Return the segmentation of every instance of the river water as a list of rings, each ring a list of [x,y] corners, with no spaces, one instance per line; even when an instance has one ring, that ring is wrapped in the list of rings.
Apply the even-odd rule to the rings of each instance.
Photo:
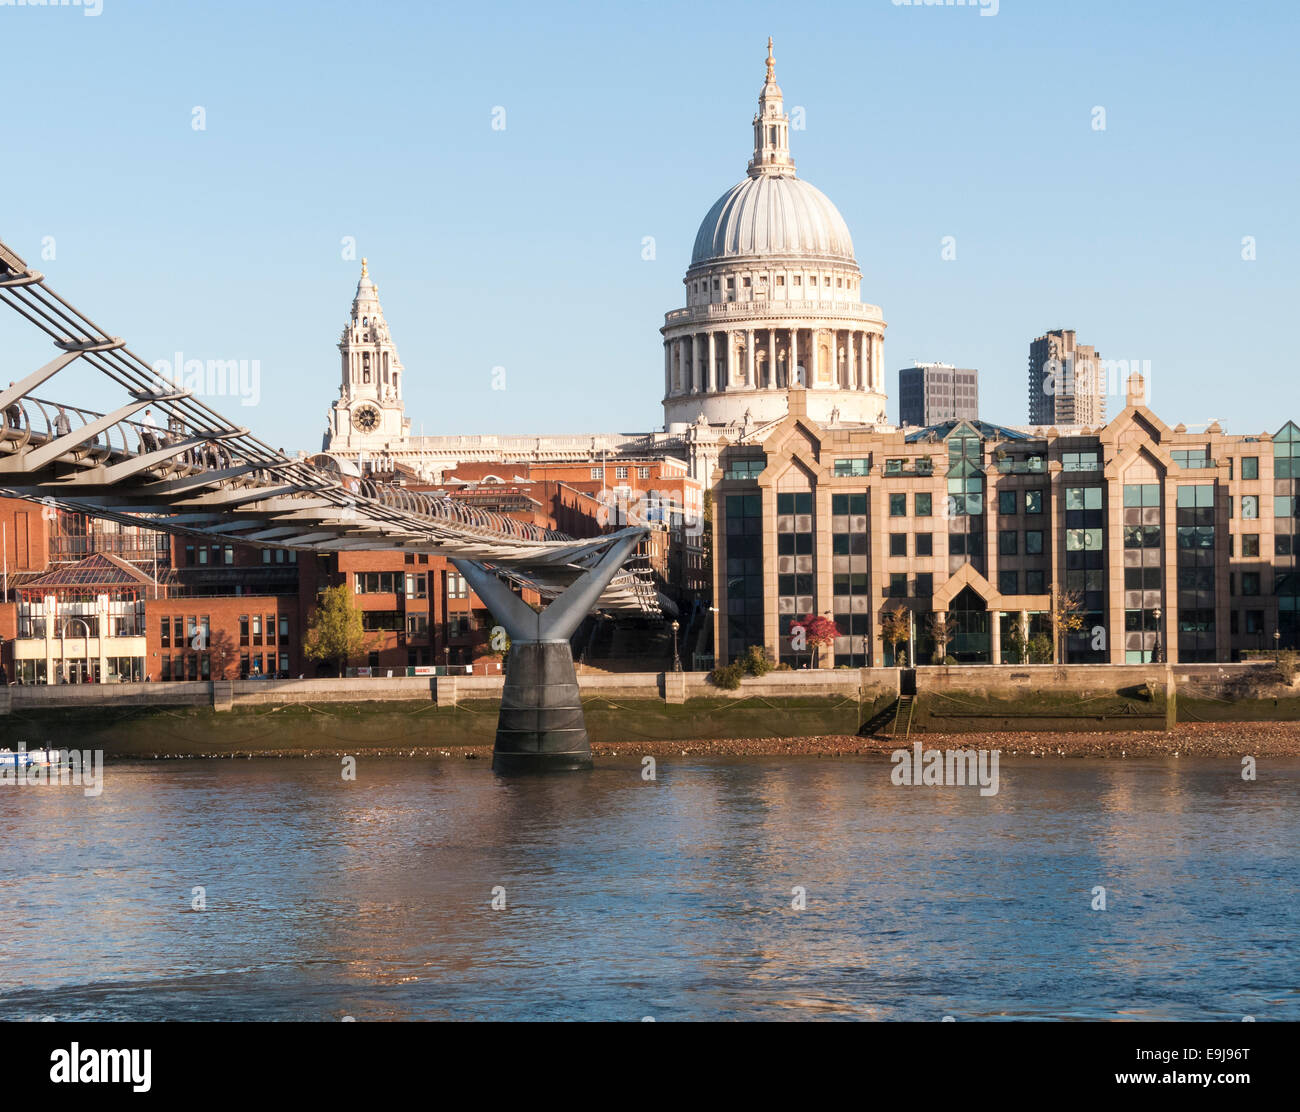
[[[0,1019],[442,1019],[655,1020],[843,1018],[1300,1019],[1300,968],[1295,941],[1300,910],[1300,761],[1261,764],[1256,782],[1242,781],[1237,761],[1002,760],[998,794],[982,797],[976,788],[895,787],[884,758],[681,759],[662,759],[652,782],[636,760],[603,761],[596,772],[523,780],[498,780],[483,761],[364,759],[349,782],[337,760],[174,761],[109,764],[97,799],[72,786],[0,786]],[[1106,910],[1093,910],[1097,885],[1106,888]]]

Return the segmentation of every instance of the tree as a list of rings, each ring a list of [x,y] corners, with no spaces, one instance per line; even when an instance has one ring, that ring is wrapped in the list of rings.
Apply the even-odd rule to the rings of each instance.
[[[361,611],[355,606],[351,593],[345,583],[321,591],[304,640],[304,654],[310,659],[318,661],[333,661],[337,663],[338,673],[342,677],[348,659],[368,650],[374,639],[364,630]]]
[[[799,652],[809,648],[815,653],[822,648],[831,646],[841,634],[833,620],[816,614],[809,614],[795,620],[791,627],[792,643],[792,651]]]
[[[943,664],[947,658],[947,651],[957,632],[957,621],[945,612],[936,611],[927,618],[927,632],[934,644],[932,660],[933,664]]]
[[[880,613],[880,638],[884,647],[893,654],[896,666],[899,658],[898,645],[908,643],[911,632],[911,620],[910,609],[904,608],[885,610]]]
[[[1066,645],[1070,634],[1080,632],[1084,627],[1084,605],[1081,593],[1074,590],[1058,591],[1053,585],[1051,603],[1051,615],[1059,663],[1066,663]]]

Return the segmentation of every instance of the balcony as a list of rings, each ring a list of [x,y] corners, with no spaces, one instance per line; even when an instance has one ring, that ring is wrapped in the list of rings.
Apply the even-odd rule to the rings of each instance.
[[[889,459],[885,461],[883,473],[884,477],[931,477],[935,474],[933,459],[929,457],[921,457],[913,460]]]
[[[850,300],[814,300],[757,299],[753,300],[718,302],[671,311],[666,316],[666,327],[692,323],[739,321],[750,319],[799,317],[812,318],[830,318],[839,317],[878,321],[883,319],[880,307]]]
[[[1008,457],[995,459],[995,469],[1002,474],[1044,474],[1047,469],[1046,457],[1037,455],[1019,459]]]

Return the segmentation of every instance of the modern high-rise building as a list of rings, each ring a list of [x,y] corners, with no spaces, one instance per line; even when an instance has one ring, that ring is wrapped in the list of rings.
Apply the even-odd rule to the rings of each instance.
[[[1028,366],[1028,421],[1034,426],[1099,426],[1105,423],[1105,398],[1106,382],[1095,347],[1078,343],[1074,329],[1049,331],[1031,342]]]
[[[900,408],[900,425],[925,427],[945,420],[974,420],[978,418],[978,370],[963,369],[942,363],[916,363],[913,367],[901,369],[898,373]]]

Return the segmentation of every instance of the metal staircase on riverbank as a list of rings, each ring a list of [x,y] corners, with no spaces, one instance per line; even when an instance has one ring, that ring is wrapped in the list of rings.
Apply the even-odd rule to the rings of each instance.
[[[909,737],[914,711],[915,697],[905,694],[898,699],[893,722],[890,732],[893,737],[901,736],[905,738]]]

